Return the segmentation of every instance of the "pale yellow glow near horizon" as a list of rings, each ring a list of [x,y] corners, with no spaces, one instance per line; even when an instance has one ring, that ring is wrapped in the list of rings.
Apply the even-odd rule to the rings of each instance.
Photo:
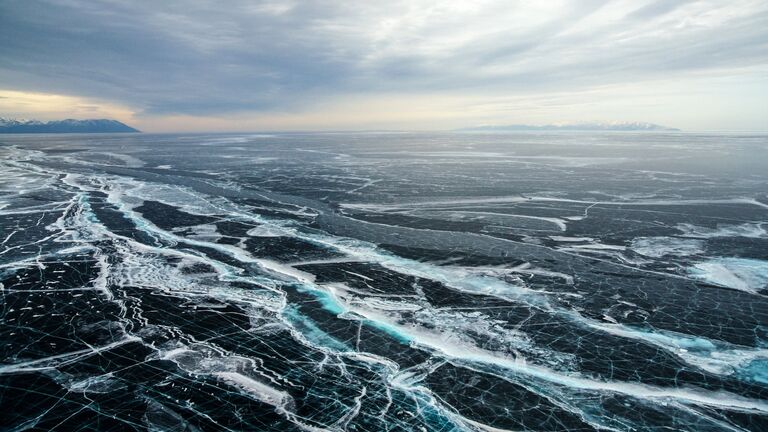
[[[705,125],[727,122],[731,130],[750,130],[750,125],[760,121],[765,115],[755,108],[753,116],[745,116],[733,107],[755,104],[755,94],[761,93],[762,87],[759,83],[736,86],[727,79],[702,78],[688,81],[663,80],[627,85],[608,85],[575,91],[511,94],[372,94],[350,95],[319,101],[291,112],[249,112],[207,116],[136,116],[138,127],[144,131],[167,132],[243,132],[309,130],[446,130],[484,125],[529,124],[535,125],[577,122],[649,122],[690,131],[716,130]]]
[[[6,90],[0,89],[0,117],[43,120],[106,118],[116,119],[146,132],[210,132],[276,130],[328,130],[351,129],[413,129],[430,130],[452,128],[467,122],[481,121],[488,114],[469,111],[466,106],[475,102],[462,96],[432,94],[424,95],[393,94],[365,95],[351,95],[319,101],[292,111],[274,112],[244,112],[202,116],[175,114],[150,115],[118,104],[74,96]]]
[[[81,119],[108,118],[130,123],[134,120],[134,111],[126,107],[113,103],[75,96],[44,93],[26,92],[11,90],[0,89],[0,116],[19,119],[58,120],[70,118]]]
[[[641,83],[607,85],[583,89],[542,92],[500,92],[495,94],[435,93],[384,93],[349,94],[323,98],[319,97],[290,110],[264,112],[252,111],[204,115],[154,114],[113,102],[82,97],[0,89],[0,117],[28,118],[42,120],[104,118],[116,119],[145,132],[230,132],[352,130],[446,130],[483,125],[528,124],[544,124],[592,121],[600,122],[643,121],[689,130],[715,130],[701,125],[726,123],[731,130],[746,130],[765,119],[764,111],[758,109],[756,96],[766,91],[762,78],[764,69],[760,68],[757,73],[739,78],[702,76],[696,78],[647,80]],[[735,108],[755,105],[750,116]]]
[[[388,95],[354,95],[326,100],[291,111],[273,112],[249,112],[207,116],[172,115],[166,116],[137,116],[138,124],[147,131],[168,132],[179,131],[202,132],[212,131],[223,132],[229,131],[239,132],[307,130],[359,130],[382,129],[415,130],[441,130],[455,128],[457,124],[477,121],[473,114],[466,111],[467,98],[447,95],[415,95],[392,94]]]

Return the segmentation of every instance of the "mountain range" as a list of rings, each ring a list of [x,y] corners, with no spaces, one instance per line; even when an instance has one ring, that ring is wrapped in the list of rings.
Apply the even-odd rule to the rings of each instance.
[[[93,119],[81,120],[69,119],[44,122],[37,120],[13,119],[0,117],[0,133],[12,134],[35,133],[135,133],[140,131],[116,120],[106,119]]]
[[[501,132],[524,131],[680,131],[678,129],[645,122],[581,122],[579,123],[566,123],[542,125],[528,125],[522,124],[500,125],[486,125],[459,129],[458,131],[465,132]]]

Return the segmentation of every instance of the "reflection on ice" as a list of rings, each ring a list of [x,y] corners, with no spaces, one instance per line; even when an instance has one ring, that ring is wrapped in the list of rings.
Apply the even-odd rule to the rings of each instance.
[[[695,264],[689,271],[692,276],[703,280],[713,284],[744,291],[752,293],[757,293],[768,287],[768,261],[740,258],[716,258],[711,260]]]

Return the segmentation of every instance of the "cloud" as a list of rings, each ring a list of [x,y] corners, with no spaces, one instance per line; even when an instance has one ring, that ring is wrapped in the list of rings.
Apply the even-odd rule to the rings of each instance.
[[[499,0],[433,2],[424,0],[378,2],[314,1],[246,1],[52,0],[29,0],[21,2],[0,0],[0,80],[5,88],[28,92],[72,95],[109,101],[117,105],[130,107],[140,116],[212,116],[243,112],[275,116],[293,115],[326,104],[342,104],[344,100],[362,100],[361,95],[409,95],[421,101],[434,94],[470,99],[486,96],[582,92],[598,86],[629,84],[668,78],[753,74],[768,64],[768,3],[761,0],[642,1],[630,0],[550,0],[538,2]]]

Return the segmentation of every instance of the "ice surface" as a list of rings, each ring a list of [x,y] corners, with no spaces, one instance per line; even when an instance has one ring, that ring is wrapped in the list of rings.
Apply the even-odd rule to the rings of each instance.
[[[686,237],[703,238],[734,237],[763,238],[768,236],[765,227],[765,223],[748,223],[736,225],[719,224],[714,228],[703,227],[685,223],[681,223],[676,226]]]
[[[5,409],[0,425],[3,430],[249,430],[361,431],[765,430],[768,419],[768,304],[764,289],[768,283],[766,167],[755,154],[767,139],[712,136],[612,134],[608,136],[531,135],[477,136],[469,134],[284,134],[276,135],[140,135],[101,141],[93,137],[3,138],[0,147],[0,287],[2,291],[0,387]],[[722,157],[731,157],[740,170],[722,171]]]
[[[660,258],[665,256],[680,257],[684,257],[699,254],[704,252],[704,242],[699,240],[685,239],[670,237],[640,237],[632,240],[631,249],[642,255],[654,258]]]

